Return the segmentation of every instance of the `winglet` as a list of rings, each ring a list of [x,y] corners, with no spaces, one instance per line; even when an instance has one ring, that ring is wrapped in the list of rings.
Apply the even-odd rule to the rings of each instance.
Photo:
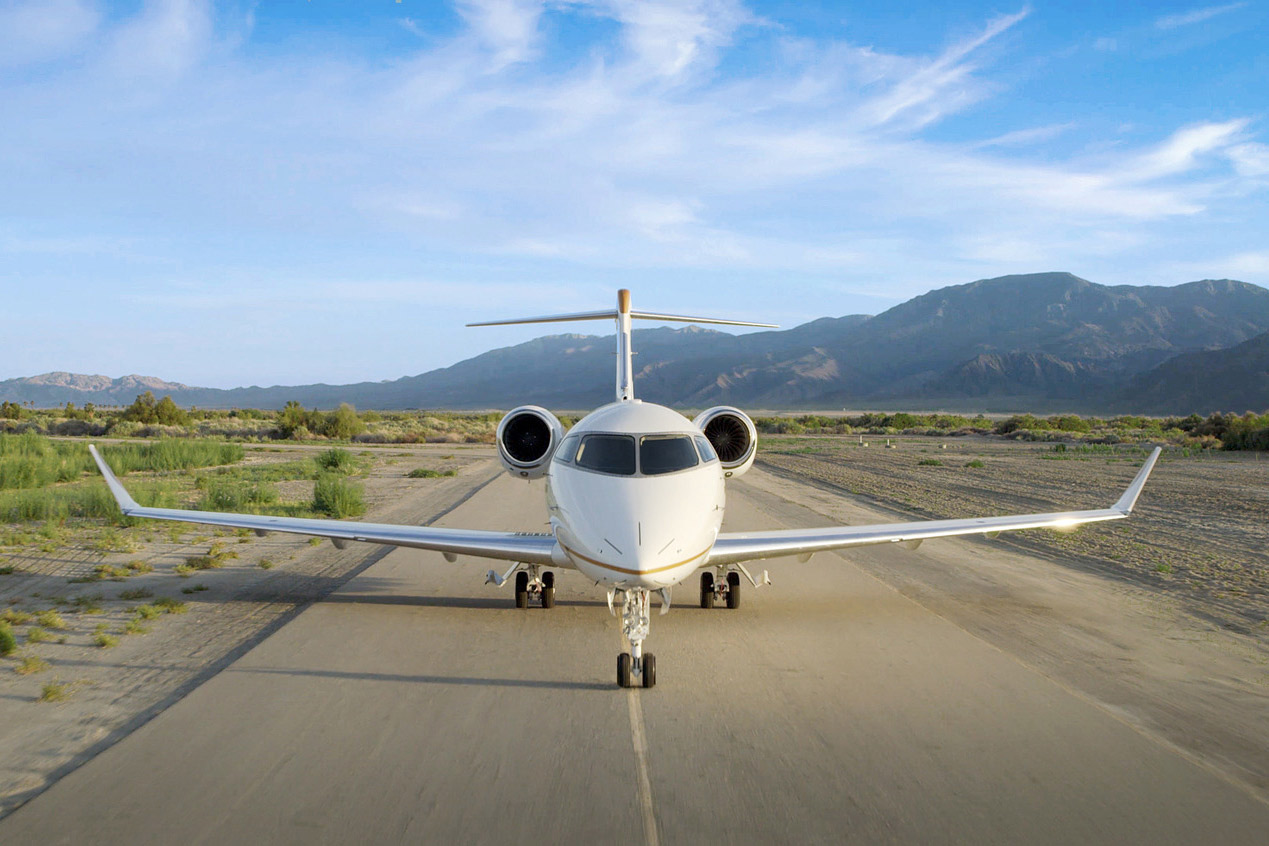
[[[1126,515],[1130,514],[1161,452],[1161,447],[1156,447],[1140,469],[1135,478],[1112,508]]]
[[[94,445],[89,445],[89,450],[122,512],[126,515],[139,507],[115,476],[109,466],[97,451]]]

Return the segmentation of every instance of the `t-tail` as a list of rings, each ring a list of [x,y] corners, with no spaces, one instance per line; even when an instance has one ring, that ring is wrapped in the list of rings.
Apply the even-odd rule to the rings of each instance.
[[[632,319],[767,328],[778,328],[775,324],[741,321],[717,318],[677,315],[632,310],[629,289],[619,289],[616,309],[472,323],[467,326],[488,326],[614,319],[616,323],[617,343],[616,400],[629,401],[634,399],[631,336],[631,323]]]

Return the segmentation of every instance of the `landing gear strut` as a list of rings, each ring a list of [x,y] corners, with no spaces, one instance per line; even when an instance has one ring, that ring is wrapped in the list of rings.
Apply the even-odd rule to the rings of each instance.
[[[617,682],[619,687],[627,688],[641,685],[645,688],[654,687],[656,680],[655,655],[643,653],[642,644],[650,630],[650,592],[646,589],[629,589],[621,592],[622,600],[621,618],[623,634],[630,643],[631,649],[629,653],[622,652],[618,657]]]

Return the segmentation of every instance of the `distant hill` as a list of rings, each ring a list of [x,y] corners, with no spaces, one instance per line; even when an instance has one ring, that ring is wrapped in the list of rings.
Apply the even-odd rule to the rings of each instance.
[[[1228,349],[1182,354],[1134,378],[1124,394],[1124,403],[1145,413],[1197,412],[1202,413],[1218,410],[1240,413],[1250,410],[1261,412],[1269,409],[1269,332]]]
[[[175,396],[185,392],[199,390],[180,383],[169,382],[153,377],[130,375],[114,379],[100,375],[86,375],[61,372],[52,372],[30,377],[0,381],[0,400],[19,402],[32,402],[38,407],[60,406],[71,400],[79,405],[89,402],[99,405],[118,405],[131,403],[137,395],[149,389],[157,395],[168,394]]]
[[[1269,332],[1269,290],[1235,280],[1205,280],[1172,287],[1099,285],[1064,272],[998,277],[932,291],[874,316],[825,317],[790,329],[735,336],[698,327],[636,330],[634,343],[637,395],[682,408],[728,403],[753,408],[942,408],[966,410],[1077,410],[1097,412],[1143,410],[1188,412],[1202,397],[1173,382],[1193,355],[1190,373],[1218,364],[1233,374],[1239,361],[1259,348],[1238,346]],[[58,374],[0,382],[0,399],[59,406],[67,401],[124,404],[144,389],[169,394],[180,404],[207,407],[280,407],[291,399],[324,408],[346,401],[363,408],[504,408],[525,402],[557,408],[587,409],[612,399],[614,338],[571,334],[550,336],[484,353],[446,368],[387,382],[209,389],[132,376],[119,380]],[[1247,407],[1269,407],[1269,391],[1254,383],[1243,389]],[[1177,375],[1161,366],[1177,359]],[[1201,357],[1227,350],[1227,358]]]

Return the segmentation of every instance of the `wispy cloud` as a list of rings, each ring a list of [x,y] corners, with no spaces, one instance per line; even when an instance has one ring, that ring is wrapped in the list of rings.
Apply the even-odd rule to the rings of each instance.
[[[7,131],[0,134],[1,211],[38,229],[0,231],[0,283],[38,291],[37,279],[92,280],[196,326],[217,303],[260,312],[278,323],[324,314],[335,331],[402,323],[409,339],[426,303],[475,316],[524,300],[525,283],[548,281],[552,299],[599,297],[613,283],[638,285],[650,303],[703,308],[746,278],[767,312],[795,309],[780,292],[798,280],[901,299],[937,284],[1013,271],[1151,261],[1151,238],[1220,225],[1210,210],[1253,219],[1268,189],[1269,151],[1255,121],[1232,115],[1116,134],[1113,116],[971,122],[971,108],[1007,95],[1028,36],[1027,9],[981,22],[971,34],[928,52],[887,50],[853,41],[792,35],[734,0],[635,3],[631,0],[461,1],[458,29],[438,34],[416,20],[417,41],[384,21],[411,49],[386,58],[347,51],[309,52],[253,42],[250,29],[199,2],[172,0],[107,20],[72,2],[76,25],[38,38],[50,20],[31,5],[0,13],[0,42],[44,45],[6,58],[36,71],[57,60],[58,73],[7,74],[0,83]],[[603,25],[568,30],[599,34],[562,54],[554,39],[568,16]],[[461,338],[436,330],[437,356],[456,358]],[[727,62],[758,41],[764,65]],[[292,368],[318,376],[324,366],[297,352]],[[366,358],[379,353],[384,331],[365,330]],[[1214,238],[1202,254],[1226,257],[1238,251]]]
[[[1160,29],[1167,30],[1188,26],[1206,21],[1217,16],[1243,8],[1247,6],[1248,2],[1236,2],[1236,3],[1198,8],[1187,12],[1169,15],[1158,18],[1155,22],[1155,26]]]

